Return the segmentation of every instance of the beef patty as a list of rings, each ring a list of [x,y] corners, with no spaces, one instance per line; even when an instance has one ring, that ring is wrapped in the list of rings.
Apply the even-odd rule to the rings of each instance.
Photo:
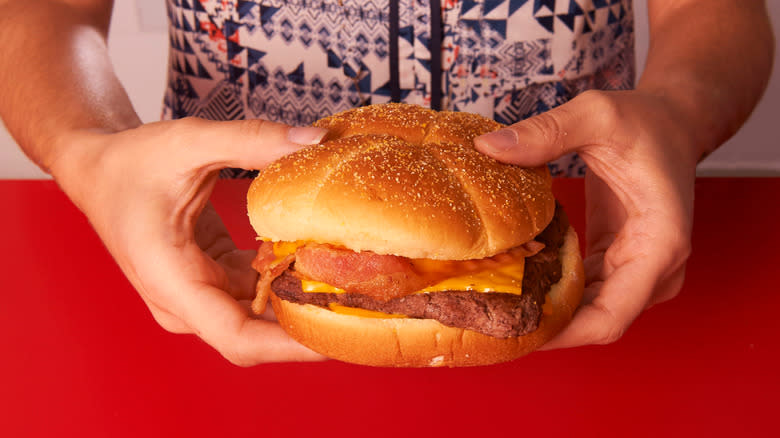
[[[560,280],[562,274],[559,252],[569,225],[568,220],[560,205],[556,205],[554,218],[536,240],[545,244],[545,248],[534,256],[526,257],[521,295],[500,292],[448,291],[413,294],[385,301],[354,293],[308,293],[302,291],[301,281],[291,271],[294,265],[272,282],[271,289],[281,299],[300,304],[311,304],[327,308],[330,303],[388,313],[405,315],[412,318],[434,319],[447,326],[463,328],[499,338],[518,337],[532,332],[537,329],[542,316],[542,308],[546,294],[554,284]]]

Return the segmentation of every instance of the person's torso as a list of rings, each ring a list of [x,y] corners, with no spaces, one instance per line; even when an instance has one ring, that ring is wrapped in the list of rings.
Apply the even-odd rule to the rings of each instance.
[[[250,118],[264,118],[293,125],[308,125],[317,119],[348,108],[395,100],[447,110],[475,112],[509,125],[562,104],[586,89],[628,89],[634,85],[633,10],[630,0],[402,0],[391,4],[391,0],[167,0],[170,28],[170,46],[168,87],[162,117],[168,119],[195,116],[219,120]],[[584,165],[575,155],[551,164],[551,171],[558,176],[582,174]]]

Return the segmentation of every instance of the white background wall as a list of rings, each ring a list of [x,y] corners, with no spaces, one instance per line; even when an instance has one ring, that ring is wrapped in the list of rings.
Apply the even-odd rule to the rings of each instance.
[[[164,0],[116,0],[112,26],[109,41],[110,54],[114,60],[116,71],[126,88],[142,120],[153,121],[159,118],[165,78],[167,55],[167,37]],[[777,132],[777,126],[780,121],[780,68],[775,68],[765,96],[751,118],[737,135],[699,165],[699,175],[780,175],[780,136]],[[4,128],[0,127],[0,178],[40,178],[46,176],[24,156]],[[637,48],[639,69],[643,68],[647,45],[646,0],[635,0],[637,12]],[[775,28],[780,31],[780,1],[769,0],[768,5]],[[776,63],[780,62],[780,43],[775,52]]]

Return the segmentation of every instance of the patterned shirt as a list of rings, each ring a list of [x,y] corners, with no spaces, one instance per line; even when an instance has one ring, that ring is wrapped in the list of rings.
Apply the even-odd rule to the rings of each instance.
[[[192,116],[218,120],[262,118],[294,125],[307,125],[324,116],[357,106],[399,100],[440,109],[474,112],[509,125],[562,104],[586,89],[632,89],[634,74],[633,6],[629,0],[167,0],[170,32],[169,76],[163,111],[164,120]],[[549,164],[553,175],[582,176],[585,166],[575,153]],[[226,168],[221,176],[252,176],[246,171]]]

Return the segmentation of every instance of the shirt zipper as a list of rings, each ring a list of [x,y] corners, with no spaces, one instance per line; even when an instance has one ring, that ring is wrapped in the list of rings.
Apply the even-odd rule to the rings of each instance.
[[[441,110],[442,96],[442,41],[443,37],[442,26],[442,12],[440,0],[430,0],[430,45],[429,47],[431,60],[430,65],[431,85],[431,99],[430,104],[431,108],[438,111]]]
[[[401,97],[400,82],[399,51],[399,31],[400,21],[398,0],[389,0],[390,7],[389,16],[389,36],[390,86],[390,102],[400,102]]]

